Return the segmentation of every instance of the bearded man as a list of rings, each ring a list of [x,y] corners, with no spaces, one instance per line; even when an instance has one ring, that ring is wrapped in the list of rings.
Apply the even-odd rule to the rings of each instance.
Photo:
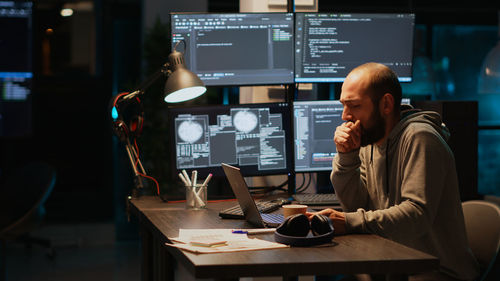
[[[478,266],[468,246],[459,192],[454,156],[446,142],[449,134],[438,113],[429,111],[401,110],[402,91],[396,74],[386,66],[376,63],[368,63],[357,67],[349,73],[343,84],[340,100],[344,106],[342,118],[346,122],[337,127],[334,136],[334,141],[338,152],[332,163],[331,181],[342,206],[343,212],[327,209],[317,212],[329,216],[333,223],[336,234],[361,233],[369,233],[376,234],[435,256],[440,259],[440,269],[436,272],[431,272],[410,276],[410,280],[474,280],[478,275]]]

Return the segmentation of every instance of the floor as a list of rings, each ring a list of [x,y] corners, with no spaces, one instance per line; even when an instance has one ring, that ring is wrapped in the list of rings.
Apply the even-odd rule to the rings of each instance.
[[[73,281],[88,280],[96,281],[105,280],[135,281],[140,280],[140,254],[139,241],[114,241],[115,233],[113,224],[100,223],[96,224],[60,225],[49,225],[41,228],[34,235],[45,238],[50,237],[54,245],[55,253],[53,258],[48,257],[49,251],[37,245],[27,248],[20,244],[10,243],[6,244],[6,280],[11,281],[45,280],[52,281],[69,280]]]
[[[140,275],[140,246],[139,240],[124,241],[116,242],[114,225],[110,223],[93,223],[91,224],[59,225],[45,225],[32,234],[37,237],[50,238],[54,246],[55,254],[52,259],[49,255],[50,251],[38,245],[28,248],[21,244],[15,243],[6,243],[6,281],[13,281],[90,281],[137,281],[141,280]],[[240,281],[280,281],[282,277],[261,277],[259,278],[240,278]],[[313,276],[300,276],[299,281],[314,281]],[[184,280],[195,280],[192,278],[180,278]],[[0,281],[3,281],[1,275]]]

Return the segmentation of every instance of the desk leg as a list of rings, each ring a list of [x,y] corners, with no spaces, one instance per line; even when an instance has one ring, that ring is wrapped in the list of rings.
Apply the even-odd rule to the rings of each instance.
[[[174,271],[174,260],[165,248],[162,242],[157,239],[145,228],[142,228],[140,233],[141,237],[142,254],[141,277],[141,281],[155,281],[159,280],[163,281],[174,280],[175,276]]]
[[[152,261],[154,265],[153,271],[155,276],[154,280],[163,281],[175,281],[175,261],[171,255],[166,249],[164,243],[157,239],[154,239],[153,248],[154,246],[154,260]]]
[[[141,260],[142,261],[141,268],[141,281],[153,281],[153,262],[152,264],[153,258],[153,239],[152,235],[146,228],[141,226],[140,234],[141,238],[142,257]]]
[[[0,239],[0,281],[6,281],[7,279],[7,273],[6,260],[7,262],[6,253],[6,241],[2,239]]]

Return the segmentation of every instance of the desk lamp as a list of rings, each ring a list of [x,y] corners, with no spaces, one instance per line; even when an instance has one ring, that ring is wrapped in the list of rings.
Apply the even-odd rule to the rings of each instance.
[[[496,45],[493,49],[489,51],[483,62],[479,75],[478,86],[478,94],[500,94],[500,11],[498,11],[498,40]]]
[[[113,131],[124,144],[135,176],[134,182],[135,184],[132,193],[132,197],[139,197],[140,191],[143,188],[142,177],[150,178],[155,181],[158,195],[160,195],[158,182],[154,178],[147,176],[143,166],[139,158],[137,142],[136,141],[142,130],[144,111],[139,97],[159,78],[166,76],[167,80],[165,85],[164,92],[165,96],[164,101],[170,103],[182,102],[193,99],[205,93],[206,89],[202,82],[197,75],[188,70],[185,65],[183,53],[176,50],[180,42],[186,43],[181,39],[175,46],[166,63],[156,72],[146,79],[135,91],[120,93],[111,99],[111,114]]]

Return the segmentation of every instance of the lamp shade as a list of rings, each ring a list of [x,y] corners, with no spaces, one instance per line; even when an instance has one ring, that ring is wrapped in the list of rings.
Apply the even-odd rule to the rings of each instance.
[[[169,56],[169,61],[172,72],[167,79],[164,90],[165,96],[164,101],[170,103],[183,102],[197,97],[205,93],[206,89],[203,83],[199,77],[185,67],[183,54],[174,50]]]
[[[500,94],[500,9],[498,12],[499,27],[498,25],[498,39],[496,46],[494,46],[492,50],[489,51],[482,64],[479,75],[478,84],[478,94]]]
[[[498,41],[497,45],[488,53],[483,62],[479,76],[478,87],[478,93],[483,94],[500,94],[500,41]]]

